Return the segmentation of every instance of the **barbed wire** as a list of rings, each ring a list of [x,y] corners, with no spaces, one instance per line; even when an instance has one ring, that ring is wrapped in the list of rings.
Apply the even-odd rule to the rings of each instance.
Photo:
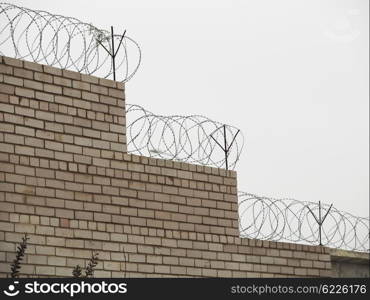
[[[239,227],[241,237],[256,239],[302,243],[317,245],[319,244],[320,226],[313,214],[318,215],[322,215],[320,211],[322,209],[327,216],[321,226],[322,236],[322,245],[330,247],[365,252],[369,252],[369,218],[358,217],[346,212],[341,211],[326,204],[319,206],[319,203],[300,201],[293,199],[277,199],[259,196],[244,192],[238,192],[239,204]]]
[[[138,105],[126,104],[126,110],[127,130],[126,128],[128,151],[131,153],[150,157],[168,159],[179,161],[222,168],[227,166],[230,169],[234,169],[240,157],[244,142],[243,136],[236,127],[223,124],[200,115],[181,116],[177,115],[168,116],[158,115],[151,112]]]
[[[141,61],[141,51],[138,43],[126,35],[114,35],[107,31],[99,29],[92,25],[83,22],[75,18],[52,14],[46,11],[34,10],[6,3],[0,3],[0,55],[26,60],[59,68],[66,69],[90,75],[107,78],[113,75],[112,53],[116,53],[115,60],[115,71],[118,81],[127,82],[136,73]],[[121,51],[117,52],[112,47],[112,39],[118,45],[122,44]],[[130,53],[130,61],[127,59]]]

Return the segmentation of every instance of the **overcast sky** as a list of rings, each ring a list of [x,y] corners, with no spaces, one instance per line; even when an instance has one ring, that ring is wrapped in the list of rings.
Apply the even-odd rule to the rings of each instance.
[[[55,1],[45,0],[17,1],[7,2],[73,17],[107,30],[112,24],[117,31],[124,30],[141,45],[143,58],[139,71],[126,86],[127,103],[140,104],[151,111],[162,114],[201,114],[224,123],[235,125],[243,131],[246,141],[244,152],[237,167],[239,190],[274,197],[290,197],[303,200],[333,203],[337,208],[362,216],[368,216],[369,206],[369,25],[369,0],[336,0],[191,0],[183,1],[159,0],[155,1],[71,0]]]

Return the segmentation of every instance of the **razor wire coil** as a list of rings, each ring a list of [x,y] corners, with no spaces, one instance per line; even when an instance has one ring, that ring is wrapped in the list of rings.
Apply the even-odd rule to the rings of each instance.
[[[223,131],[224,124],[199,115],[182,116],[178,115],[166,116],[155,114],[138,105],[134,105],[126,104],[126,112],[127,126],[126,130],[128,151],[134,154],[157,158],[168,159],[184,162],[216,167],[224,167],[227,159],[230,169],[234,169],[240,157],[244,142],[244,138],[242,134],[235,136],[238,130],[235,126],[225,125],[225,132]],[[228,136],[230,141],[235,137],[234,142],[231,147],[226,158],[216,142],[218,140],[224,140],[224,133]]]
[[[62,16],[39,10],[34,10],[7,3],[0,3],[0,55],[31,61],[37,63],[105,78],[109,78],[113,73],[113,67],[111,56],[104,50],[103,46],[113,53],[111,42],[112,36],[108,31],[99,29],[91,24],[85,23],[75,18]],[[117,54],[116,67],[117,80],[123,82],[130,80],[136,72],[141,62],[141,51],[137,42],[125,35],[122,41],[122,47]],[[118,43],[121,39],[121,35],[113,35],[114,40]],[[128,58],[130,53],[130,61]]]
[[[238,192],[239,220],[239,228],[241,237],[266,240],[291,242],[296,243],[304,243],[314,245],[318,245],[319,226],[310,212],[309,207],[314,213],[318,214],[319,207],[317,203],[292,199],[278,199],[259,196],[244,192]],[[369,218],[359,217],[332,207],[329,212],[326,220],[322,225],[322,245],[330,247],[365,252],[369,252]],[[322,205],[324,213],[329,209],[329,205]]]

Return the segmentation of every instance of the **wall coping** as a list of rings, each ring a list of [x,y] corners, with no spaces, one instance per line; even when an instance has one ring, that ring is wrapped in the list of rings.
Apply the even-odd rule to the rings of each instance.
[[[361,252],[345,250],[339,249],[329,248],[332,261],[337,262],[345,262],[363,264],[369,264],[370,257],[370,253]]]

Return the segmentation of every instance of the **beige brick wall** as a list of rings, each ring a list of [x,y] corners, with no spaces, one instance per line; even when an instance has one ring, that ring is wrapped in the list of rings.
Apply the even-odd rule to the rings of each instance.
[[[22,272],[25,276],[71,276],[72,268],[78,264],[83,265],[94,250],[98,251],[100,259],[96,276],[118,277],[193,276],[243,277],[302,276],[330,276],[330,256],[327,248],[244,239],[239,238],[238,226],[236,172],[126,154],[124,86],[120,83],[13,59],[2,57],[0,67],[0,259],[0,276],[7,276],[10,262],[14,259],[16,246],[25,232],[29,233],[30,242]]]

